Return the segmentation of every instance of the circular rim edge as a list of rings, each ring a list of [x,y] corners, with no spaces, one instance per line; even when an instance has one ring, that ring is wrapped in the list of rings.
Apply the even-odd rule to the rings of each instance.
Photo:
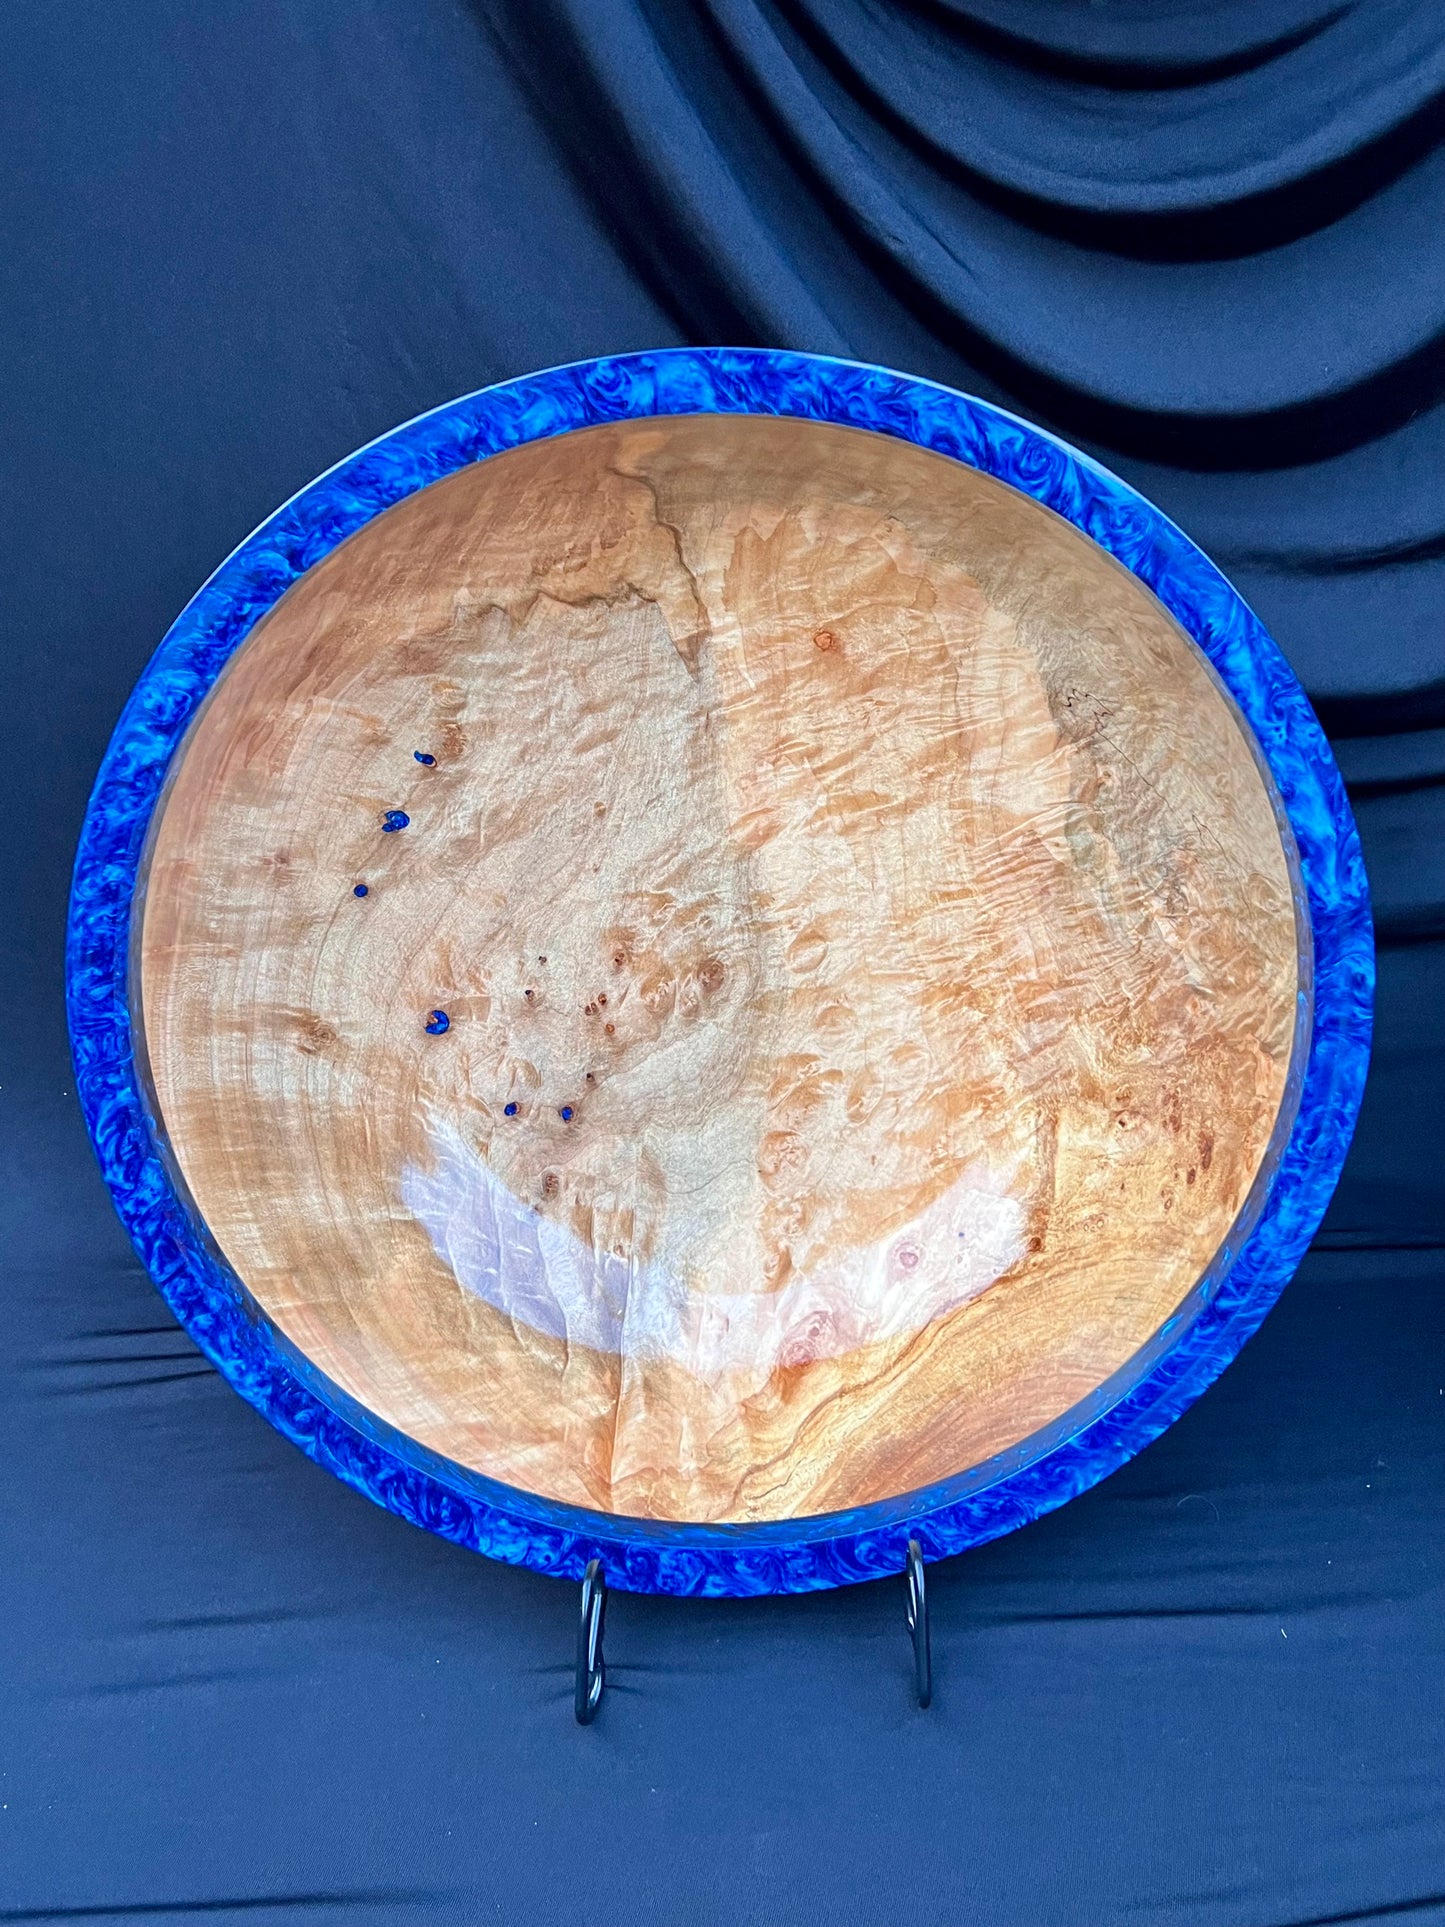
[[[934,1561],[1022,1526],[1094,1485],[1156,1438],[1212,1383],[1262,1321],[1304,1254],[1337,1183],[1361,1100],[1370,1047],[1374,960],[1367,886],[1357,832],[1328,743],[1301,687],[1261,623],[1211,562],[1168,518],[1100,464],[1005,410],[919,378],[830,357],[770,349],[678,348],[599,358],[504,382],[439,407],[380,437],[305,487],[232,552],[177,618],[136,683],[101,762],[77,848],[67,933],[66,997],[79,1099],[106,1184],[135,1248],[178,1320],[231,1385],[312,1459],[397,1515],[486,1555],[573,1580],[598,1556],[613,1587],[675,1594],[742,1595],[820,1589],[902,1572],[910,1535]],[[964,462],[1043,502],[1115,557],[1155,594],[1207,656],[1237,704],[1272,775],[1295,838],[1314,950],[1314,1015],[1297,1116],[1261,1212],[1206,1303],[1140,1379],[1065,1416],[1060,1437],[1040,1454],[1034,1441],[991,1463],[989,1477],[960,1496],[942,1485],[830,1515],[745,1526],[632,1520],[548,1500],[469,1472],[399,1434],[317,1373],[266,1319],[179,1197],[149,1116],[133,1054],[129,994],[132,905],[146,833],[177,745],[225,662],[290,583],[385,508],[461,467],[524,443],[613,420],[696,413],[782,414],[888,434]]]

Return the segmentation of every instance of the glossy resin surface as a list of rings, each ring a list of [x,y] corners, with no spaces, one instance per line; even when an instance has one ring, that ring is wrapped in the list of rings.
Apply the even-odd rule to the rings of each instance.
[[[1357,1106],[1369,1033],[1370,945],[1362,870],[1332,761],[1298,687],[1248,611],[1182,535],[1109,475],[1002,413],[885,371],[755,351],[676,351],[559,371],[475,396],[402,429],[316,483],[237,552],[167,637],[115,734],[82,840],[72,920],[71,1016],[86,1114],[123,1217],[176,1311],[236,1385],[314,1456],[399,1512],[494,1554],[572,1576],[597,1552],[618,1584],[682,1591],[750,1591],[833,1584],[900,1567],[910,1529],[934,1557],[1016,1525],[1102,1476],[1172,1419],[1237,1350],[1287,1277],[1330,1194]],[[132,894],[151,829],[144,919]]]

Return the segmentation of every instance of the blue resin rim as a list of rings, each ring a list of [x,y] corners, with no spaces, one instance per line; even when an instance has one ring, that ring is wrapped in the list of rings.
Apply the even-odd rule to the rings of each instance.
[[[1374,970],[1368,895],[1358,837],[1330,748],[1299,684],[1258,620],[1208,559],[1161,512],[1091,459],[1003,410],[938,385],[872,366],[776,350],[684,348],[597,359],[504,383],[443,406],[383,436],[300,491],[225,561],[171,627],[131,694],[98,773],[77,852],[68,929],[67,1000],[78,1093],[105,1180],[136,1249],[178,1320],[233,1387],[315,1461],[399,1516],[492,1557],[575,1580],[596,1556],[616,1587],[692,1595],[744,1595],[825,1588],[903,1571],[910,1535],[930,1560],[954,1554],[1023,1525],[1097,1483],[1154,1439],[1208,1387],[1258,1326],[1302,1257],[1336,1185],[1359,1106],[1368,1062]],[[527,442],[618,419],[698,412],[794,416],[892,435],[968,464],[1030,495],[1081,529],[1149,587],[1208,656],[1253,733],[1294,832],[1314,954],[1313,1023],[1295,1120],[1254,1225],[1139,1357],[1054,1427],[983,1466],[912,1494],[834,1514],[754,1525],[699,1525],[620,1518],[548,1500],[472,1473],[394,1431],[320,1374],[271,1326],[192,1215],[151,1120],[133,1049],[128,977],[133,903],[146,835],[177,745],[226,661],[292,582],[385,508],[458,468]]]

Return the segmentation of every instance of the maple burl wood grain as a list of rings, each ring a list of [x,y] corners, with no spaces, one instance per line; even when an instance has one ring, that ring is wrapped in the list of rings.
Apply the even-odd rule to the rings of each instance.
[[[300,1350],[372,1411],[457,1462],[538,1493],[635,1516],[755,1521],[835,1510],[918,1488],[1026,1440],[1122,1368],[1195,1287],[1251,1196],[1289,1106],[1302,966],[1287,834],[1236,714],[1200,653],[1134,578],[1047,510],[965,467],[890,438],[786,419],[699,417],[610,425],[527,446],[458,473],[389,510],[297,582],[236,654],[187,739],[152,836],[139,955],[143,1045],[161,1121],[198,1209],[256,1300]]]

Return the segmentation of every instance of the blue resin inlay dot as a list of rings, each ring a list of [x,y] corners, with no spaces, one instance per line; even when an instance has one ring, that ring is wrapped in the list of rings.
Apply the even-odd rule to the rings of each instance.
[[[390,833],[398,832],[409,826],[410,818],[406,813],[398,809],[392,809],[385,812],[382,818],[381,825],[383,832]]]
[[[353,895],[358,898],[365,898],[369,893],[369,887],[365,884],[358,884],[354,886]]]
[[[450,1029],[450,1018],[444,1010],[436,1009],[429,1014],[424,1026],[427,1033],[431,1035],[442,1035]]]
[[[518,1105],[514,1102],[510,1102],[503,1107],[504,1111],[504,1115],[510,1118],[516,1116],[518,1112]]]
[[[826,1587],[902,1572],[910,1535],[932,1560],[999,1536],[1087,1489],[1154,1439],[1210,1384],[1259,1324],[1303,1254],[1336,1183],[1359,1104],[1368,1058],[1374,968],[1367,895],[1357,836],[1330,751],[1301,689],[1261,625],[1215,568],[1169,520],[1101,466],[1001,409],[893,371],[786,351],[682,348],[601,359],[510,382],[451,403],[375,442],[294,497],[226,561],[177,620],[142,676],[114,734],[98,775],[78,849],[68,931],[67,998],[79,1096],[103,1172],[125,1226],[176,1317],[231,1384],[311,1457],[398,1515],[492,1556],[576,1581],[594,1556],[617,1587],[684,1594],[747,1594]],[[1297,846],[1315,959],[1313,1020],[1298,1115],[1260,1215],[1190,1315],[1171,1321],[1143,1359],[1044,1436],[954,1480],[842,1513],[755,1525],[700,1525],[619,1518],[552,1501],[467,1471],[385,1424],[316,1370],[263,1315],[187,1211],[150,1124],[133,1054],[129,968],[132,904],[147,831],[176,748],[226,662],[292,582],[385,508],[465,465],[531,441],[612,420],[701,412],[795,416],[898,437],[978,468],[1040,501],[1091,537],[1148,586],[1204,651],[1233,696],[1277,785]]]
[[[413,751],[414,758],[417,763],[429,767],[435,765],[436,759],[435,755],[420,751]]]

